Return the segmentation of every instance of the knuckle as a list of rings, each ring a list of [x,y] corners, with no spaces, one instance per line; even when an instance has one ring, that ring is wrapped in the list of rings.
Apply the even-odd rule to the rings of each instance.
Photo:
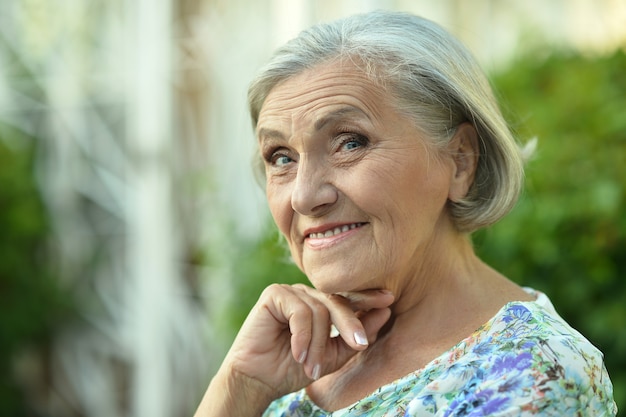
[[[273,298],[285,292],[285,286],[286,285],[282,284],[273,283],[266,287],[262,292],[260,298],[263,299],[269,298]]]
[[[330,313],[327,307],[322,303],[316,300],[316,301],[312,302],[310,307],[313,314],[320,319],[324,319],[328,320],[330,317]]]
[[[297,303],[299,304],[293,306],[292,308],[293,312],[293,315],[298,317],[302,319],[310,319],[313,315],[314,313],[311,308],[307,304],[303,303]]]
[[[263,296],[270,294],[272,294],[280,290],[280,284],[277,284],[273,283],[268,286],[263,290],[262,295]]]
[[[300,342],[308,342],[310,339],[312,334],[311,327],[309,326],[303,326],[292,330],[291,334],[295,341]]]

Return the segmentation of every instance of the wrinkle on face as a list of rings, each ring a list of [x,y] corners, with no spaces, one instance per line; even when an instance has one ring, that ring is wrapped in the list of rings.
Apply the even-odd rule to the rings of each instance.
[[[282,234],[287,238],[294,260],[315,286],[331,292],[371,288],[402,287],[419,266],[429,242],[433,239],[445,206],[450,170],[446,159],[409,117],[398,110],[393,97],[357,68],[330,64],[313,68],[280,83],[268,95],[259,115],[257,130],[259,145],[263,153],[278,147],[293,156],[294,162],[283,167],[272,166],[266,162],[266,190],[271,212]],[[366,222],[367,226],[357,233],[358,238],[334,249],[314,251],[307,247],[301,231],[312,225],[324,222]],[[299,176],[324,175],[313,180],[313,186],[333,187],[339,197],[316,217],[295,210],[291,201]],[[344,132],[367,135],[367,146],[359,147],[353,152],[338,152],[336,137]],[[272,175],[283,170],[286,174]]]
[[[373,88],[370,78],[356,69],[346,70],[341,67],[335,67],[331,65],[323,71],[309,70],[284,81],[275,86],[266,99],[259,115],[259,120],[257,124],[257,132],[261,131],[266,125],[281,124],[284,130],[291,132],[298,132],[302,124],[307,122],[310,116],[319,121],[322,117],[318,113],[328,104],[323,102],[327,98],[331,97],[338,102],[343,102],[348,105],[352,105],[356,112],[360,112],[369,120],[378,120],[382,117],[381,110],[376,103],[381,102],[384,91],[377,87]],[[300,89],[283,89],[279,87],[290,81],[306,87]],[[346,90],[346,77],[350,78],[350,84]],[[337,94],[338,89],[344,89],[347,93]],[[372,100],[363,100],[359,97],[372,97]]]

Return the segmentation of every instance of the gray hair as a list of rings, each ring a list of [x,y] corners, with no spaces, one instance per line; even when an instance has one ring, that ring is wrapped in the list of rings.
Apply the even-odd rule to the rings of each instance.
[[[255,128],[263,104],[271,90],[279,83],[310,68],[335,59],[347,59],[356,64],[375,81],[386,88],[396,98],[398,109],[412,118],[416,126],[432,139],[435,145],[443,148],[453,136],[460,123],[469,122],[476,128],[480,143],[480,153],[474,182],[463,200],[449,203],[450,214],[458,230],[467,233],[495,223],[510,211],[517,201],[523,182],[523,162],[520,150],[501,113],[488,81],[472,54],[454,37],[434,22],[407,13],[384,11],[376,11],[314,26],[303,32],[280,48],[252,82],[248,92],[249,109]]]

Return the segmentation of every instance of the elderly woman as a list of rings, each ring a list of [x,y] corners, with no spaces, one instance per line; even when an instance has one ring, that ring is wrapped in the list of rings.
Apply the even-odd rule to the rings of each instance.
[[[288,243],[293,259],[314,286],[273,285],[266,289],[247,318],[197,411],[197,416],[307,416],[616,415],[611,386],[600,352],[558,316],[545,294],[516,285],[481,261],[474,253],[469,234],[496,222],[513,207],[520,191],[524,171],[519,150],[498,109],[487,80],[467,50],[439,26],[427,20],[403,13],[375,12],[312,27],[281,48],[253,82],[249,92],[250,108],[261,156],[268,203],[275,222]]]

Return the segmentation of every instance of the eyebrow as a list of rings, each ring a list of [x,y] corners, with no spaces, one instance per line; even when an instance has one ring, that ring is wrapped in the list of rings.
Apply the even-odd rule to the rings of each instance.
[[[328,124],[344,118],[347,116],[363,116],[369,120],[369,116],[359,108],[351,106],[346,106],[324,115],[314,123],[314,127],[315,131],[320,131]],[[260,127],[257,132],[258,137],[262,141],[266,139],[271,140],[281,140],[285,139],[284,134],[278,130],[270,128]]]
[[[258,129],[257,136],[258,134],[258,138],[262,140],[267,138],[268,139],[284,139],[284,135],[279,131],[274,129],[266,128],[261,127],[263,128]]]
[[[325,115],[315,122],[314,127],[316,131],[322,130],[327,124],[338,120],[348,116],[356,115],[361,116],[365,116],[368,120],[369,118],[366,113],[360,109],[352,106],[346,106],[331,112]]]

